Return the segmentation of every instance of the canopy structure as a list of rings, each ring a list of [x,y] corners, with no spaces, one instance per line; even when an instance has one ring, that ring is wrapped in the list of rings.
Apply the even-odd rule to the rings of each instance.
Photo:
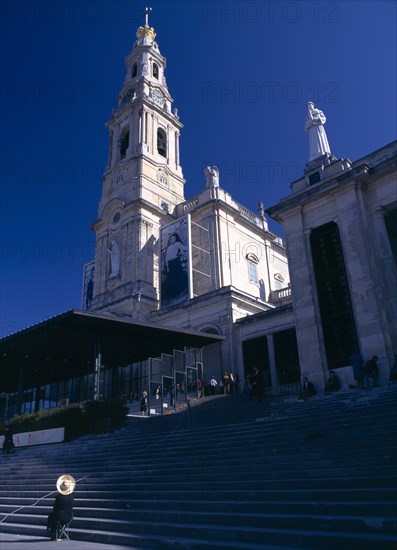
[[[98,313],[76,310],[70,310],[11,335],[0,340],[1,369],[0,374],[0,392],[11,392],[19,390],[23,371],[23,386],[27,388],[85,374],[94,370],[98,357],[105,368],[130,364],[165,354],[172,354],[175,349],[182,350],[186,347],[200,348],[207,345],[222,341],[223,337],[211,334],[200,333],[189,330],[167,328],[147,323],[135,322],[109,314]]]

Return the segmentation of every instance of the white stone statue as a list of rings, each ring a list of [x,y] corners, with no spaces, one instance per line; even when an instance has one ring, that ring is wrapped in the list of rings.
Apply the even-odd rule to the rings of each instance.
[[[206,187],[208,188],[215,187],[219,187],[219,170],[217,166],[207,166],[204,171],[206,180]]]
[[[110,278],[116,277],[119,276],[120,272],[120,250],[118,245],[115,240],[111,240],[110,245],[110,246],[107,250],[110,256]]]
[[[307,105],[308,111],[305,124],[305,129],[308,133],[309,139],[309,144],[310,152],[309,161],[311,161],[326,154],[331,154],[330,148],[324,127],[326,120],[324,113],[320,110],[316,108],[313,102],[309,102]]]

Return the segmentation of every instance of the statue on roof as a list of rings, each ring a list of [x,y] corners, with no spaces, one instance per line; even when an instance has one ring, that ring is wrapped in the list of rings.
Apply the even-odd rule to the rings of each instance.
[[[219,187],[219,170],[217,166],[213,165],[214,166],[207,166],[204,171],[206,180],[206,187],[208,188],[215,187]]]
[[[308,111],[305,124],[305,128],[308,133],[309,139],[309,145],[310,151],[309,162],[326,154],[331,154],[330,148],[324,126],[326,118],[323,112],[315,107],[314,102],[309,102],[307,105]]]

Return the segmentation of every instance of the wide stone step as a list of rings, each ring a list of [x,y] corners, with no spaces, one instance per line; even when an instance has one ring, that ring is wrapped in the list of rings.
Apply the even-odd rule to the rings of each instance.
[[[240,509],[246,514],[255,513],[259,510],[269,510],[273,513],[287,513],[291,511],[298,511],[302,514],[342,516],[346,515],[374,517],[396,517],[396,501],[376,501],[376,507],[373,501],[351,501],[345,500],[330,502],[296,500],[282,501],[269,500],[261,501],[232,501],[178,500],[168,499],[160,500],[157,496],[156,499],[143,500],[119,499],[89,499],[75,498],[75,516],[85,515],[85,510],[89,510],[90,515],[95,515],[96,510],[122,511],[132,510],[136,513],[145,510],[155,510],[171,512],[182,511],[214,513]],[[54,497],[41,499],[38,503],[35,499],[26,499],[8,498],[3,500],[4,504],[0,504],[0,513],[3,517],[7,514],[14,513],[18,510],[24,513],[29,510],[33,514],[48,514],[52,508]]]
[[[328,488],[312,489],[279,489],[252,490],[246,489],[237,491],[233,489],[225,490],[204,489],[181,491],[176,487],[172,492],[172,499],[176,501],[189,499],[194,500],[216,500],[232,502],[242,500],[262,501],[267,500],[286,500],[330,502],[346,500],[351,501],[379,501],[397,502],[397,493],[394,487],[388,488],[368,488],[338,489],[326,487]],[[129,491],[125,490],[116,491],[101,488],[96,491],[76,491],[75,498],[94,499],[118,499],[135,501],[146,500],[156,500],[158,492],[149,491],[144,489],[139,492],[133,489]],[[42,499],[45,494],[34,491],[26,491],[22,498],[37,500]],[[15,497],[15,493],[11,492],[4,498]]]
[[[174,524],[170,525],[137,523],[133,525],[127,524],[131,532],[125,532],[117,530],[104,529],[105,525],[113,523],[103,521],[101,530],[80,529],[75,527],[73,522],[70,530],[71,538],[75,540],[88,540],[92,542],[118,544],[133,544],[138,548],[152,548],[169,549],[185,548],[195,550],[214,547],[214,540],[217,547],[222,545],[228,548],[245,548],[250,549],[264,547],[263,545],[294,545],[300,548],[345,549],[359,548],[363,550],[390,550],[397,542],[397,536],[389,534],[375,534],[356,532],[345,533],[335,531],[262,528],[248,528],[228,526],[217,526],[206,524]],[[43,533],[43,528],[32,525],[7,523],[3,525],[7,532],[23,534]],[[120,527],[119,521],[116,528]]]
[[[332,459],[327,455],[320,459],[313,459],[311,453],[307,452],[304,461],[294,461],[293,470],[297,472],[321,468],[353,468],[362,466],[383,468],[387,466],[389,471],[396,463],[397,450],[389,449],[389,454],[374,453],[373,456],[342,456],[338,453]],[[231,454],[223,464],[214,463],[210,458],[199,460],[203,471],[208,465],[214,473],[233,472],[242,465],[249,468],[250,472],[253,468],[260,469],[291,468],[291,455],[280,455],[273,453],[265,456],[256,454],[246,456],[244,460],[235,457]],[[129,473],[136,468],[143,474],[148,471],[153,472],[159,472],[162,476],[165,471],[169,471],[169,462],[150,461],[140,458],[135,460],[128,460],[121,462],[116,460],[103,471],[103,463],[101,469],[95,473],[88,462],[85,468],[78,464],[78,470],[74,462],[73,469],[75,478],[81,478],[89,474],[93,474],[104,477],[121,474],[122,472]],[[20,469],[16,467],[12,469],[13,478],[24,480],[28,477],[41,477],[43,473],[43,465]],[[197,466],[182,460],[173,460],[173,469],[178,470],[197,472]],[[54,478],[60,470],[59,462],[46,463],[46,472],[48,478]],[[4,467],[1,472],[12,472]]]
[[[103,522],[111,521],[120,524],[119,530],[130,529],[136,530],[137,522],[146,523],[160,523],[165,525],[177,523],[206,524],[221,526],[292,529],[316,529],[325,530],[356,531],[372,533],[392,533],[397,534],[397,520],[394,515],[383,517],[345,515],[304,514],[296,507],[281,514],[268,513],[256,511],[248,513],[243,506],[233,503],[233,505],[219,512],[175,510],[171,508],[167,510],[142,510],[120,509],[116,510],[87,508],[75,510],[74,526],[83,528],[89,524],[95,530],[100,529]],[[19,522],[30,524],[45,523],[48,514],[42,515],[43,509],[29,509],[25,512],[20,511],[8,516],[7,521],[12,523]]]
[[[169,480],[152,482],[148,480],[143,480],[138,474],[135,482],[127,480],[123,483],[113,483],[109,480],[101,486],[101,491],[106,490],[117,492],[128,491],[157,493],[172,491],[177,487],[179,491],[221,491],[228,490],[232,484],[234,491],[242,491],[251,490],[251,492],[276,489],[285,490],[292,489],[296,490],[324,488],[332,484],[333,489],[378,488],[397,487],[397,477],[388,475],[344,477],[325,478],[321,477],[317,478],[311,477],[307,479],[297,478],[288,479],[274,476],[270,479],[236,480],[238,479],[221,481],[216,479],[210,482],[192,479],[188,481]],[[17,492],[22,496],[34,491],[34,486],[42,495],[55,491],[54,484],[43,483],[40,485],[27,483],[25,484],[6,485],[2,487],[1,496],[10,496],[13,492]],[[79,492],[86,492],[92,490],[91,486],[97,488],[97,483],[92,479],[79,482]]]
[[[318,463],[316,468],[302,467],[292,469],[286,465],[274,465],[270,470],[268,464],[263,464],[252,466],[248,472],[241,468],[211,468],[210,472],[203,470],[199,477],[200,483],[228,482],[232,479],[236,479],[241,483],[256,481],[259,475],[263,481],[279,479],[286,480],[295,480],[299,477],[308,477],[325,479],[338,477],[342,478],[367,477],[384,477],[384,465],[337,467],[323,467]],[[85,474],[73,472],[75,479],[83,481],[84,485],[97,484],[99,480],[107,485],[122,483],[136,483],[137,475],[145,484],[162,483],[166,472],[167,483],[190,483],[197,471],[193,468],[187,468],[181,464],[171,472],[166,468],[145,471],[141,469],[135,472],[127,469],[123,472],[102,472]],[[14,476],[10,479],[2,479],[2,490],[23,486],[27,489],[32,486],[39,486],[47,490],[54,486],[55,475],[49,480],[49,476],[43,477],[32,473],[27,480],[25,475]],[[397,466],[391,464],[388,468],[388,477],[393,476],[397,480]]]
[[[395,434],[382,438],[375,448],[371,442],[374,438],[367,442],[351,439],[339,441],[330,438],[326,439],[314,431],[309,439],[289,442],[256,442],[250,446],[239,445],[238,441],[234,442],[235,447],[220,444],[203,448],[198,445],[167,449],[162,452],[144,448],[129,453],[124,449],[125,456],[117,461],[117,456],[120,456],[120,451],[110,454],[102,453],[91,458],[87,457],[78,462],[81,468],[100,469],[115,461],[120,464],[138,464],[146,458],[147,465],[158,463],[177,460],[181,461],[185,460],[197,463],[201,462],[200,458],[213,463],[224,461],[225,453],[230,452],[234,459],[243,459],[255,455],[265,459],[274,455],[280,455],[293,457],[297,455],[303,455],[309,460],[321,460],[325,458],[339,457],[360,459],[364,455],[373,458],[380,455],[395,455],[396,451]],[[76,464],[75,455],[70,457],[50,453],[42,459],[47,465],[58,460],[59,469],[63,465]],[[16,455],[9,455],[7,464],[2,463],[6,471],[20,471],[19,464],[23,467],[22,471],[29,471],[29,465],[22,466],[23,458]]]
[[[279,465],[267,464],[259,466],[251,464],[247,473],[247,465],[236,463],[233,468],[225,472],[219,472],[215,465],[211,473],[203,473],[199,478],[199,482],[224,482],[234,478],[237,482],[254,481],[257,474],[264,481],[273,481],[281,478],[286,481],[297,480],[301,477],[311,476],[315,479],[327,479],[339,477],[343,479],[368,477],[374,479],[386,477],[392,483],[396,476],[396,467],[384,460],[383,472],[381,466],[364,466],[357,464],[356,468],[350,467],[333,468],[329,465],[323,466],[319,463],[313,468],[309,467],[289,470],[287,465]],[[121,472],[103,471],[76,472],[68,468],[62,468],[45,478],[33,475],[29,476],[24,475],[15,477],[9,476],[3,478],[2,490],[8,490],[12,487],[18,490],[32,486],[48,492],[55,487],[55,481],[61,473],[68,472],[74,476],[80,486],[81,482],[87,485],[99,482],[109,484],[117,484],[121,481],[133,483],[160,483],[181,482],[185,483],[198,482],[197,469],[192,468],[186,470],[181,466],[175,465],[174,471],[163,467],[145,471],[138,468],[126,469],[124,476]],[[382,475],[387,467],[387,476]]]

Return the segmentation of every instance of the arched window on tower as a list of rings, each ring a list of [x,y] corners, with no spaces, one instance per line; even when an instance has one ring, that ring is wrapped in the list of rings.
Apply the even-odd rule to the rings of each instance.
[[[137,75],[137,65],[136,63],[132,66],[132,70],[131,74],[132,78],[135,78]]]
[[[157,149],[158,153],[164,157],[167,157],[167,140],[165,132],[163,129],[159,128],[157,132]]]
[[[125,158],[129,144],[129,132],[127,131],[119,140],[120,159],[121,159]]]
[[[157,79],[159,78],[159,68],[157,64],[155,63],[153,63],[153,77]]]

